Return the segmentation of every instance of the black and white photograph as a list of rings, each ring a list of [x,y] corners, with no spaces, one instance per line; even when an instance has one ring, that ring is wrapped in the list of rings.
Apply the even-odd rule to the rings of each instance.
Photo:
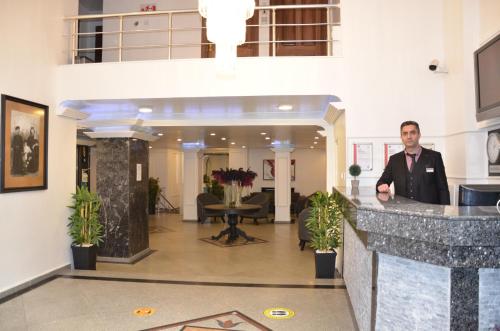
[[[47,149],[48,117],[48,108],[47,106],[5,95],[2,95],[2,145],[1,180],[0,192],[12,192],[16,191],[46,189],[46,164],[47,160],[46,153]]]

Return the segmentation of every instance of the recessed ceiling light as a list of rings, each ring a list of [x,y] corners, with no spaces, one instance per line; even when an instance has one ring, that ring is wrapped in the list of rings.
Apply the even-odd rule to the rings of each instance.
[[[316,136],[315,135],[314,139],[317,140],[320,138]]]
[[[152,108],[148,107],[140,107],[139,110],[139,112],[144,113],[150,113],[154,110]]]
[[[180,138],[178,138],[177,141],[180,142],[183,140]]]
[[[244,146],[243,144],[242,148],[246,148],[245,144]]]
[[[268,133],[264,132],[259,133],[262,135],[266,135]]]
[[[272,138],[268,137],[265,137],[265,140],[270,140]]]
[[[235,145],[235,142],[231,142],[231,145]]]
[[[215,136],[216,134],[217,133],[212,133],[214,132],[210,133],[210,136]]]
[[[314,149],[314,146],[310,146],[311,149]]]
[[[318,142],[316,141],[314,141],[314,144],[318,144]]]
[[[149,149],[152,149],[152,146],[149,146]]]
[[[163,136],[165,134],[161,133],[156,134],[159,136]]]
[[[281,104],[283,105],[279,105],[278,108],[280,110],[284,111],[288,111],[293,109],[293,106],[289,104]]]
[[[221,140],[224,141],[227,139],[225,137],[221,137]]]

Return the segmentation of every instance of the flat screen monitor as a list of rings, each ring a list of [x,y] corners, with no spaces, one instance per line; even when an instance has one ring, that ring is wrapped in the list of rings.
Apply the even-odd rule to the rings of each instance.
[[[476,94],[476,117],[477,121],[481,121],[496,118],[500,118],[500,33],[480,48],[474,53],[475,74]]]
[[[459,186],[459,206],[495,206],[500,198],[500,185],[478,184],[465,184]]]

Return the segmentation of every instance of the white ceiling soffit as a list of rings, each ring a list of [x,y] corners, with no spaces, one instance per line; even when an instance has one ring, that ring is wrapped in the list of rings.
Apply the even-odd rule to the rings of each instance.
[[[84,134],[93,139],[102,138],[133,138],[140,139],[146,141],[152,142],[158,139],[159,137],[144,132],[120,130],[121,131],[99,131],[95,132],[89,131],[85,131]]]
[[[71,101],[65,101],[61,106],[81,111],[88,114],[88,121],[118,121],[140,118],[152,126],[154,121],[177,120],[256,119],[323,119],[330,102],[340,101],[337,97],[329,95],[295,95],[293,96],[252,96],[230,97],[184,98],[156,99],[101,100]],[[152,108],[152,113],[138,113],[139,107],[147,107]],[[292,109],[280,110],[281,105],[289,105]]]

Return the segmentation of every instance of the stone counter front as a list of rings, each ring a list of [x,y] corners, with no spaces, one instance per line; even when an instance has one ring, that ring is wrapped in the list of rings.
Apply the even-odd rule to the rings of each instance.
[[[377,196],[373,188],[362,190],[354,196],[344,188],[336,188],[354,208],[353,218],[346,225],[344,267],[348,271],[350,264],[363,265],[373,264],[373,268],[362,268],[361,272],[368,272],[372,275],[343,274],[346,282],[360,330],[408,329],[463,330],[489,330],[500,325],[500,308],[498,295],[500,291],[500,215],[495,207],[459,207],[424,204],[403,198],[386,195]],[[369,278],[373,289],[363,296]],[[374,252],[371,261],[367,252]],[[361,283],[364,287],[363,291],[358,290]],[[367,302],[371,302],[371,306],[367,308]]]

